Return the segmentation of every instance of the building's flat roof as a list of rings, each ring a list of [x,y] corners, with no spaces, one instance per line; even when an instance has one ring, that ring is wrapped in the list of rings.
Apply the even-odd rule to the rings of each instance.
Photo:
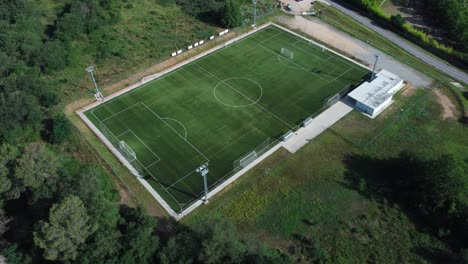
[[[348,96],[374,109],[381,105],[384,102],[393,95],[389,91],[397,85],[397,84],[403,80],[399,77],[385,70],[381,70],[378,74],[377,72],[375,79],[370,82],[366,82],[361,85],[348,94]]]

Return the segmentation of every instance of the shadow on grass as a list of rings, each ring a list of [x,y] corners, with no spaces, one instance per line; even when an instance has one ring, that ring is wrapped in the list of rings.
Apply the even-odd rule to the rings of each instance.
[[[416,227],[420,232],[430,234],[434,237],[443,238],[444,241],[452,245],[454,250],[459,250],[460,241],[455,238],[457,235],[448,235],[444,237],[439,236],[438,232],[447,226],[446,217],[425,212],[417,203],[417,197],[425,193],[420,186],[424,186],[424,180],[417,176],[421,174],[421,161],[414,158],[410,153],[402,152],[398,157],[379,159],[363,155],[351,155],[345,158],[345,162],[347,169],[345,176],[346,183],[342,183],[346,187],[358,191],[358,193],[370,199],[383,204],[390,204],[397,205],[401,210]],[[412,248],[412,251],[427,260],[436,262],[450,259],[453,253],[448,250],[439,248],[431,244],[426,246],[416,245]]]

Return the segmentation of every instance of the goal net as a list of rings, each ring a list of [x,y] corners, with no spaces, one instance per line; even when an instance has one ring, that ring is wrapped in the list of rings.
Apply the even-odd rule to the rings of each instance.
[[[340,93],[336,94],[328,99],[326,102],[326,106],[331,106],[338,102],[341,98],[340,94],[338,94]]]
[[[241,167],[245,167],[249,165],[251,163],[256,159],[257,159],[257,155],[256,151],[253,151],[247,155],[239,161]]]
[[[127,159],[128,162],[133,162],[135,159],[136,161],[136,155],[134,151],[123,141],[120,141],[119,144],[119,150],[123,156]]]
[[[285,48],[281,48],[281,54],[287,58],[289,59],[293,59],[293,52],[290,51]]]

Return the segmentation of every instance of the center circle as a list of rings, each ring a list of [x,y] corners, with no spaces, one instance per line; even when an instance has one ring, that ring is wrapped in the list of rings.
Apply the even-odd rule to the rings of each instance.
[[[226,106],[231,107],[246,107],[257,103],[262,98],[263,94],[263,89],[261,85],[254,80],[248,78],[242,77],[235,77],[221,80],[214,88],[213,93],[216,100],[220,103]]]

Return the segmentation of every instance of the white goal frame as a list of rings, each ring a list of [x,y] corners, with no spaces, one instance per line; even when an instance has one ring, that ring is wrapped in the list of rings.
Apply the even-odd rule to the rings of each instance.
[[[257,151],[253,151],[247,155],[239,161],[240,166],[244,168],[250,164],[259,157],[258,156],[256,152]]]
[[[132,162],[136,160],[137,159],[136,154],[131,148],[131,147],[126,144],[125,141],[120,141],[119,144],[119,150],[127,160],[128,162]]]
[[[287,58],[291,60],[294,58],[294,53],[285,48],[281,48],[281,54]]]

